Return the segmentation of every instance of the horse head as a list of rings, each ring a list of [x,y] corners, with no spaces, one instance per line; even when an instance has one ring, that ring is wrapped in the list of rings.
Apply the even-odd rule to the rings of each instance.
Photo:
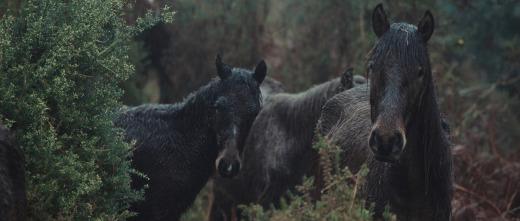
[[[427,43],[433,32],[434,26],[432,14],[427,10],[416,26],[405,23],[396,23],[390,24],[388,17],[380,3],[374,10],[372,15],[373,29],[378,38],[377,43],[371,51],[366,64],[366,70],[370,80],[370,98],[372,129],[369,138],[369,146],[377,160],[393,162],[398,160],[407,143],[407,135],[411,121],[417,121],[414,117],[422,103],[424,93],[433,85]]]
[[[235,176],[239,171],[241,167],[241,153],[244,146],[245,140],[248,135],[253,122],[260,110],[260,106],[261,96],[259,87],[266,75],[267,68],[263,60],[258,64],[253,72],[239,68],[229,68],[221,59],[217,54],[216,63],[217,70],[221,83],[219,90],[219,94],[213,106],[215,110],[215,128],[217,136],[217,142],[219,149],[219,154],[215,163],[218,171],[221,176],[231,178]]]

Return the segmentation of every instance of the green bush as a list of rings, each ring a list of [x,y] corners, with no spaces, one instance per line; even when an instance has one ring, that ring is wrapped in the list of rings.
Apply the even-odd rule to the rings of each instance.
[[[130,173],[134,172],[129,166],[130,146],[122,141],[122,130],[115,129],[111,121],[115,117],[110,111],[121,105],[116,101],[123,93],[116,85],[129,77],[135,70],[128,60],[129,41],[132,36],[159,21],[171,20],[174,13],[167,13],[165,18],[139,19],[136,27],[127,26],[122,17],[129,8],[127,1],[88,0],[84,1],[30,0],[23,3],[16,15],[8,10],[0,20],[0,121],[9,127],[19,141],[25,154],[27,173],[28,218],[36,220],[89,220],[93,219],[110,220],[123,219],[132,215],[128,210],[130,203],[142,198],[142,190],[131,190],[130,185]]]

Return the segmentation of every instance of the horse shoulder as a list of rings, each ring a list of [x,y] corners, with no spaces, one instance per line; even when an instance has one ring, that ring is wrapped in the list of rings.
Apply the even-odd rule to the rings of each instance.
[[[267,170],[267,168],[275,168],[279,165],[273,165],[282,162],[277,158],[281,155],[279,151],[284,151],[285,143],[287,135],[283,125],[283,116],[281,116],[278,108],[281,102],[279,97],[275,96],[270,104],[262,108],[262,109],[255,120],[245,144],[243,155],[244,164],[258,164],[258,165],[262,164],[263,169],[257,168],[261,170]],[[270,162],[268,163],[260,163],[262,162]],[[266,151],[267,148],[270,151]]]
[[[341,156],[341,162],[342,166],[348,166],[354,173],[358,171],[360,167],[370,159],[370,155],[367,142],[371,127],[370,116],[370,106],[368,102],[368,92],[366,86],[359,86],[341,93],[329,100],[325,106],[318,126],[324,136],[328,138],[332,145],[339,145],[342,151]]]
[[[368,98],[368,89],[364,86],[358,86],[335,95],[326,102],[322,109],[322,112],[318,124],[317,128],[319,132],[323,135],[328,134],[331,129],[339,124],[345,123],[344,121],[353,117],[358,114],[363,114],[363,109],[366,109],[366,105]]]

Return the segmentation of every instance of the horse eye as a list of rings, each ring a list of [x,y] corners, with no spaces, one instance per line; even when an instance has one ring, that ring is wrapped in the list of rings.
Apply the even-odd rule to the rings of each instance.
[[[421,66],[419,66],[418,71],[418,76],[419,78],[423,76],[423,67]]]

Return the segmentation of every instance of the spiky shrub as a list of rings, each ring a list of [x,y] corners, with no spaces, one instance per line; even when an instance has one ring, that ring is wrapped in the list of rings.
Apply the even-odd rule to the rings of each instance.
[[[281,209],[270,208],[266,209],[258,205],[238,206],[243,209],[246,216],[253,220],[369,220],[372,216],[373,206],[366,210],[365,203],[361,194],[360,189],[364,181],[363,177],[368,173],[368,169],[365,165],[357,174],[352,174],[347,167],[341,169],[340,162],[340,155],[341,149],[336,145],[331,145],[327,137],[319,137],[313,147],[318,149],[320,154],[320,161],[324,185],[322,191],[321,200],[314,202],[313,194],[314,190],[314,177],[304,178],[303,184],[297,188],[300,194],[292,194],[288,192],[289,198],[287,203],[283,199]],[[384,214],[384,220],[392,220],[392,215],[388,210]]]
[[[98,0],[72,1],[48,0],[30,0],[23,3],[16,17],[8,11],[0,20],[0,121],[8,126],[17,138],[25,153],[28,205],[28,217],[35,220],[62,219],[86,220],[95,219],[108,220],[123,219],[132,215],[128,208],[130,203],[142,198],[142,190],[131,190],[129,173],[135,172],[129,168],[130,146],[122,141],[121,131],[114,128],[111,120],[115,116],[109,111],[121,105],[117,101],[123,92],[116,85],[133,74],[133,68],[127,60],[128,42],[133,35],[161,20],[171,20],[174,13],[168,13],[162,18],[139,19],[138,26],[128,27],[121,17],[128,8],[126,1],[114,0],[110,1]]]

